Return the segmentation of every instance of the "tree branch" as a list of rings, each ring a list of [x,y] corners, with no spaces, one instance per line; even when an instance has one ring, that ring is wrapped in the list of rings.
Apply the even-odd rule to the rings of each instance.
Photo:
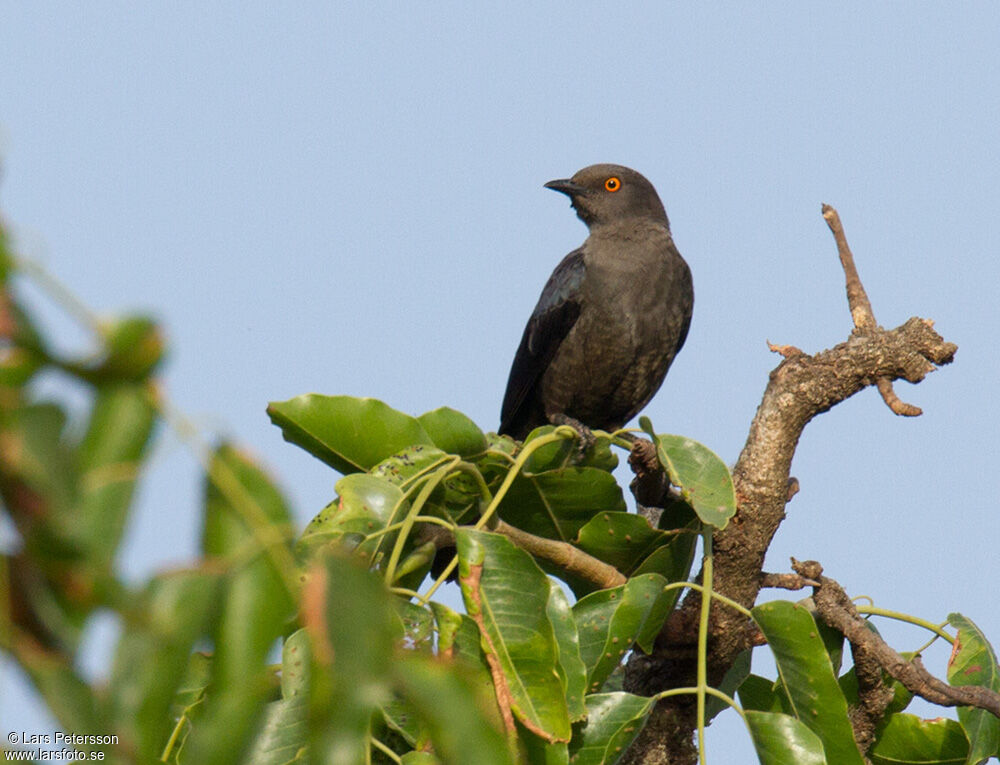
[[[845,276],[854,329],[846,342],[811,356],[792,346],[770,346],[785,357],[772,372],[742,451],[733,470],[738,511],[726,528],[713,534],[715,591],[751,608],[764,581],[763,559],[790,500],[790,465],[801,434],[810,420],[869,386],[878,384],[891,408],[898,413],[911,413],[891,392],[891,382],[900,378],[916,384],[937,366],[951,362],[958,348],[937,335],[930,321],[915,317],[891,331],[877,326],[835,210],[824,205],[824,216],[833,231]],[[693,674],[691,659],[678,659],[684,648],[695,644],[700,595],[692,591],[667,621],[652,656],[635,655],[626,668],[625,689],[642,694],[683,685]],[[672,696],[660,703],[622,761],[623,765],[689,765],[698,759],[688,747],[695,722],[690,706]],[[753,643],[749,625],[737,612],[713,605],[710,627],[708,681],[717,685],[740,652]],[[685,752],[679,755],[660,755],[662,751]],[[891,396],[885,393],[883,379],[888,382]],[[664,749],[662,736],[671,736]]]
[[[1000,694],[982,686],[952,686],[933,676],[925,669],[919,657],[908,662],[870,629],[840,585],[834,580],[822,575],[822,567],[815,561],[793,562],[793,569],[801,575],[820,583],[813,590],[813,597],[819,617],[830,626],[844,634],[852,646],[860,648],[891,676],[912,692],[933,703],[943,706],[969,706],[985,709],[1000,718]]]

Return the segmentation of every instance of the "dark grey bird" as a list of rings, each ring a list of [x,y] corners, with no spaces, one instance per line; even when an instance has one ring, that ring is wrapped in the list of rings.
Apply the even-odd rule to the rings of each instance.
[[[620,165],[600,164],[583,168],[571,178],[550,181],[544,186],[567,195],[579,218],[590,228],[583,245],[566,256],[551,275],[527,324],[512,365],[501,412],[499,432],[522,440],[534,427],[551,422],[611,431],[622,427],[646,405],[660,387],[671,364],[687,338],[694,301],[691,271],[673,243],[665,208],[652,184],[638,172]]]

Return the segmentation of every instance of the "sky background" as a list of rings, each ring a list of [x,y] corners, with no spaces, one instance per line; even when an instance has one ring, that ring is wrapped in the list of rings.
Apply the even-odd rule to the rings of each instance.
[[[854,595],[937,622],[960,610],[1000,643],[996,442],[1000,263],[996,206],[1000,195],[1000,6],[990,3],[686,4],[511,3],[489,8],[472,4],[266,3],[0,3],[0,209],[22,255],[39,260],[99,313],[150,309],[163,320],[172,348],[163,378],[166,395],[209,433],[233,438],[268,464],[304,524],[332,497],[336,473],[284,441],[265,415],[265,403],[312,391],[373,396],[414,415],[446,404],[495,429],[509,366],[525,322],[551,269],[587,235],[564,199],[541,186],[596,161],[629,164],[651,179],[665,202],[677,245],[693,270],[696,298],[692,330],[661,391],[646,409],[658,431],[691,435],[734,463],[776,357],[765,341],[818,351],[845,340],[851,328],[835,244],[819,212],[824,201],[838,208],[879,323],[891,328],[919,314],[960,347],[955,362],[915,387],[897,382],[897,393],[926,412],[916,420],[896,417],[871,388],[813,421],[805,430],[792,469],[802,484],[767,556],[769,570],[787,571],[789,556],[816,559]],[[120,564],[134,582],[196,555],[201,487],[196,462],[174,436],[161,433]],[[14,666],[0,662],[0,731],[47,732],[53,727]],[[749,761],[752,749],[736,714],[726,713],[708,731],[709,754],[717,762]],[[89,636],[85,673],[104,676],[115,626],[98,617]],[[899,651],[924,644],[925,632],[880,620],[877,625]],[[86,338],[52,310],[45,313],[66,348],[79,348]],[[930,670],[943,676],[947,649],[937,645],[925,656]],[[938,717],[939,709],[914,704],[915,712]]]

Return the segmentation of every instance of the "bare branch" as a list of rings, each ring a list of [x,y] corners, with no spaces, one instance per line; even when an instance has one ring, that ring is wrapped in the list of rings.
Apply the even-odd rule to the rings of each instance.
[[[768,346],[785,357],[771,373],[744,447],[733,470],[738,510],[725,529],[714,533],[714,585],[717,592],[750,608],[766,580],[762,570],[765,554],[780,524],[792,493],[789,468],[800,436],[810,420],[867,387],[879,384],[888,405],[897,413],[912,414],[916,411],[891,394],[891,382],[900,378],[916,384],[937,366],[951,362],[958,348],[935,333],[932,321],[914,317],[892,331],[878,327],[835,210],[825,205],[823,214],[835,237],[847,282],[848,299],[855,328],[846,342],[811,356],[791,346]],[[693,675],[694,658],[685,659],[684,648],[695,645],[701,597],[692,591],[667,621],[651,656],[635,651],[626,670],[625,689],[646,694],[667,687],[682,687]],[[677,696],[662,701],[621,762],[625,765],[696,762],[696,756],[688,747],[695,722],[691,708]],[[713,605],[710,627],[708,682],[717,685],[740,652],[753,643],[752,628],[737,612]],[[673,737],[666,745],[670,757],[658,757],[664,735]],[[891,396],[885,394],[883,378],[888,382]]]
[[[985,709],[1000,718],[1000,694],[981,686],[951,686],[926,671],[918,656],[909,663],[870,629],[840,585],[834,580],[821,575],[823,569],[814,561],[800,563],[795,561],[792,568],[799,574],[819,581],[819,586],[814,588],[813,597],[818,615],[830,626],[844,634],[853,647],[859,647],[890,675],[912,692],[933,703],[943,706],[969,706]]]

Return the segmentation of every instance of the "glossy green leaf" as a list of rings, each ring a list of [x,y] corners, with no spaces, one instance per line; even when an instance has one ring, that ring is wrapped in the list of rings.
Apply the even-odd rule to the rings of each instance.
[[[652,650],[652,642],[662,626],[676,597],[674,592],[664,593],[665,580],[655,573],[631,578],[625,585],[595,592],[577,601],[573,608],[579,633],[581,657],[588,669],[587,690],[592,693],[599,691],[605,681],[618,665],[633,643],[639,643],[648,652]]]
[[[632,576],[650,573],[661,574],[669,583],[686,581],[689,577],[694,559],[698,537],[693,528],[689,528],[673,535],[671,539],[648,555],[632,572]],[[675,591],[675,599],[680,596],[680,591]]]
[[[885,720],[869,753],[873,765],[964,765],[969,753],[969,742],[961,725],[954,720],[943,718],[924,720],[912,714],[903,713],[892,715]]]
[[[563,688],[571,721],[577,721],[586,714],[584,699],[587,683],[587,669],[581,657],[579,639],[576,622],[567,596],[556,581],[549,579],[550,591],[546,611],[555,633],[559,655],[557,669]]]
[[[744,680],[739,687],[738,692],[739,700],[744,709],[767,712],[779,712],[791,715],[791,708],[781,683],[758,675],[750,674]]]
[[[829,759],[825,756],[822,742],[817,735],[798,719],[789,715],[774,712],[746,711],[746,720],[761,765],[836,765],[838,761]]]
[[[566,542],[572,541],[583,526],[600,511],[625,512],[625,504],[621,489],[613,475],[597,468],[586,467],[561,469],[535,474],[521,474],[515,479],[500,505],[499,512],[504,521],[530,533]]]
[[[611,472],[618,466],[618,458],[611,448],[610,435],[602,431],[594,431],[595,442],[581,458],[579,452],[579,442],[573,438],[567,438],[544,445],[533,452],[524,465],[524,472],[536,473],[568,467],[592,467]],[[525,445],[537,438],[551,434],[556,428],[550,424],[533,429],[524,440]]]
[[[285,440],[299,446],[342,473],[363,472],[406,447],[418,444],[434,445],[431,438],[417,419],[396,410],[377,399],[305,394],[283,402],[271,402],[267,410],[272,422],[281,428]]]
[[[757,606],[752,611],[754,618],[766,637],[777,664],[780,677],[795,716],[820,737],[828,760],[839,765],[863,765],[863,760],[855,742],[848,716],[846,700],[837,682],[830,659],[813,617],[806,607],[786,601],[774,601]]]
[[[586,697],[587,717],[585,721],[574,725],[573,737],[569,747],[572,765],[609,765],[616,762],[641,730],[654,704],[652,699],[623,692],[590,694]]]
[[[393,669],[395,645],[402,636],[402,626],[393,606],[391,597],[378,577],[331,547],[315,560],[303,593],[302,618],[308,632],[313,661],[310,673],[310,744],[312,761],[340,765],[354,765],[365,761],[366,739],[371,717],[380,705],[391,698],[389,672]]]
[[[571,733],[566,698],[557,673],[559,649],[553,627],[546,613],[550,592],[549,580],[530,556],[501,535],[461,528],[456,532],[461,588],[467,612],[479,624],[484,648],[498,665],[506,683],[512,711],[524,725],[537,734],[552,740],[568,741]]]
[[[724,528],[736,510],[735,492],[730,471],[724,462],[712,451],[705,446],[689,438],[677,435],[655,434],[648,418],[642,416],[639,423],[656,445],[658,458],[668,474],[672,483],[680,488],[683,497],[693,508],[702,522],[720,529]]]
[[[995,652],[982,631],[971,620],[959,613],[951,613],[948,618],[950,624],[958,630],[955,648],[949,660],[947,675],[948,682],[955,686],[976,685],[1000,692],[1000,669]],[[969,707],[958,707],[958,716],[970,742],[968,765],[975,765],[988,757],[1000,754],[1000,720],[988,711]]]
[[[455,765],[470,763],[477,765],[514,765],[514,760],[501,733],[489,723],[490,715],[471,686],[456,669],[435,661],[412,657],[406,661],[397,663],[392,667],[397,687],[420,716],[422,725],[427,730],[435,752],[442,762]],[[363,760],[356,760],[352,765]]]
[[[161,753],[174,723],[169,713],[187,669],[192,645],[208,628],[213,617],[219,576],[200,570],[174,572],[154,578],[125,615],[124,630],[117,647],[109,683],[107,715],[114,732],[146,759],[155,760]]]
[[[306,557],[319,548],[339,540],[349,541],[351,547],[358,546],[358,554],[369,562],[377,549],[390,551],[395,535],[364,541],[366,536],[379,531],[394,520],[402,518],[410,506],[404,501],[402,489],[385,479],[366,474],[352,474],[342,478],[336,483],[337,499],[326,507],[309,523],[303,532],[298,545],[299,554]]]
[[[305,629],[301,627],[285,639],[282,648],[281,692],[283,698],[288,699],[297,696],[308,694],[310,670],[312,655],[308,633]]]
[[[603,512],[596,515],[579,530],[575,544],[589,554],[614,566],[626,576],[630,575],[653,553],[677,539],[677,534],[652,528],[647,519],[637,514],[625,512]]]
[[[435,445],[445,453],[459,455],[463,457],[472,457],[480,454],[486,450],[487,442],[484,434],[472,420],[462,413],[448,407],[440,408],[427,412],[417,418]]]
[[[140,383],[123,383],[101,387],[97,391],[86,432],[77,452],[77,466],[80,482],[75,520],[78,536],[86,547],[90,558],[97,564],[110,565],[122,537],[142,465],[152,436],[157,416],[150,386]]]
[[[480,506],[483,500],[478,484],[473,477],[464,472],[454,472],[437,486],[421,511],[421,515],[431,515],[460,522],[478,518]],[[382,461],[369,472],[372,476],[383,478],[405,489],[418,480],[433,473],[437,469],[454,462],[454,458],[435,447],[417,445],[408,448]]]

